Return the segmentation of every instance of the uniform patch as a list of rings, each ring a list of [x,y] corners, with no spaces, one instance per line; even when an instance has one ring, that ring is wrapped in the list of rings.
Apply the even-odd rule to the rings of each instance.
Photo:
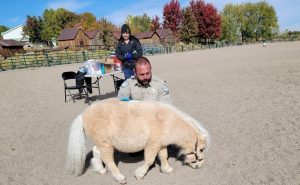
[[[121,86],[122,87],[127,87],[129,84],[127,80],[123,82]]]
[[[153,95],[155,93],[155,89],[153,88],[151,88],[152,92]]]
[[[165,94],[169,94],[169,90],[166,84],[165,83],[162,87],[162,91],[163,90]]]

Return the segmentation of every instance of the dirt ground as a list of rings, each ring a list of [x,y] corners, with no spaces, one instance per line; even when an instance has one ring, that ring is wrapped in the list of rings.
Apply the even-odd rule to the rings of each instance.
[[[177,185],[190,184],[216,185],[257,184],[300,185],[300,42],[268,44],[265,48],[261,44],[229,47],[216,49],[159,55],[149,57],[153,66],[153,73],[167,81],[174,104],[201,122],[210,133],[212,142],[210,147],[206,154],[206,162],[201,169],[195,170],[181,164],[181,162],[172,157],[169,160],[175,171],[169,175],[160,173],[158,165],[151,169],[143,180],[139,181],[134,178],[134,170],[143,163],[141,157],[133,158],[125,154],[117,154],[117,159],[119,168],[127,178],[128,184],[142,184],[146,185],[161,184]],[[83,99],[73,102],[64,103],[63,82],[61,78],[61,72],[70,70],[77,71],[80,64],[68,65],[0,72],[0,101],[1,105],[0,118],[0,185],[76,185],[117,184],[110,174],[102,176],[89,170],[80,177],[73,177],[66,172],[64,166],[69,126],[72,120],[88,106]],[[115,96],[112,79],[108,77],[101,79],[101,99]],[[93,100],[100,99],[94,88]]]

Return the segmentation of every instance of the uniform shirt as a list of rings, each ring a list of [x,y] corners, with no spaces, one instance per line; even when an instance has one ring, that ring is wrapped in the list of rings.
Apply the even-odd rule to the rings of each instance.
[[[153,100],[160,101],[168,103],[172,103],[171,102],[169,91],[166,83],[162,80],[155,76],[152,76],[152,78],[148,86],[145,87],[138,83],[137,79],[134,77],[132,77],[123,82],[123,83],[120,88],[117,98],[120,99],[128,98],[132,100]]]

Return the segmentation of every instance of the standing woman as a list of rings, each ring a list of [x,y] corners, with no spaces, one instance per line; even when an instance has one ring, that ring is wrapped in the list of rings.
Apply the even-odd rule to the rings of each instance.
[[[115,53],[117,58],[122,61],[124,76],[125,74],[125,80],[135,75],[134,70],[135,60],[143,55],[143,52],[142,47],[138,39],[135,37],[131,35],[131,31],[128,25],[124,24],[121,28],[121,34],[120,39],[117,45]]]

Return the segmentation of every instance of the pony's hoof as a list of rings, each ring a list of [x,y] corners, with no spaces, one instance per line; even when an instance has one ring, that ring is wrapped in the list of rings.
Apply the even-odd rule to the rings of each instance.
[[[135,172],[135,175],[136,179],[140,180],[143,179],[144,175],[145,177],[145,171],[144,173],[143,167],[138,168]]]
[[[126,179],[123,175],[119,175],[121,176],[115,177],[115,179],[116,181],[121,184],[126,184],[127,183]]]
[[[103,175],[107,174],[107,170],[105,169],[103,169],[98,172],[102,175]]]
[[[104,175],[108,172],[107,171],[106,169],[96,170],[98,169],[93,169],[92,172],[97,173],[103,175]]]
[[[173,168],[171,167],[169,167],[165,169],[161,168],[161,172],[168,174],[172,172],[173,172]]]
[[[97,159],[93,158],[92,158],[90,163],[91,165],[92,171],[95,173],[100,173],[101,175],[106,174],[107,170],[104,168],[103,167]]]

